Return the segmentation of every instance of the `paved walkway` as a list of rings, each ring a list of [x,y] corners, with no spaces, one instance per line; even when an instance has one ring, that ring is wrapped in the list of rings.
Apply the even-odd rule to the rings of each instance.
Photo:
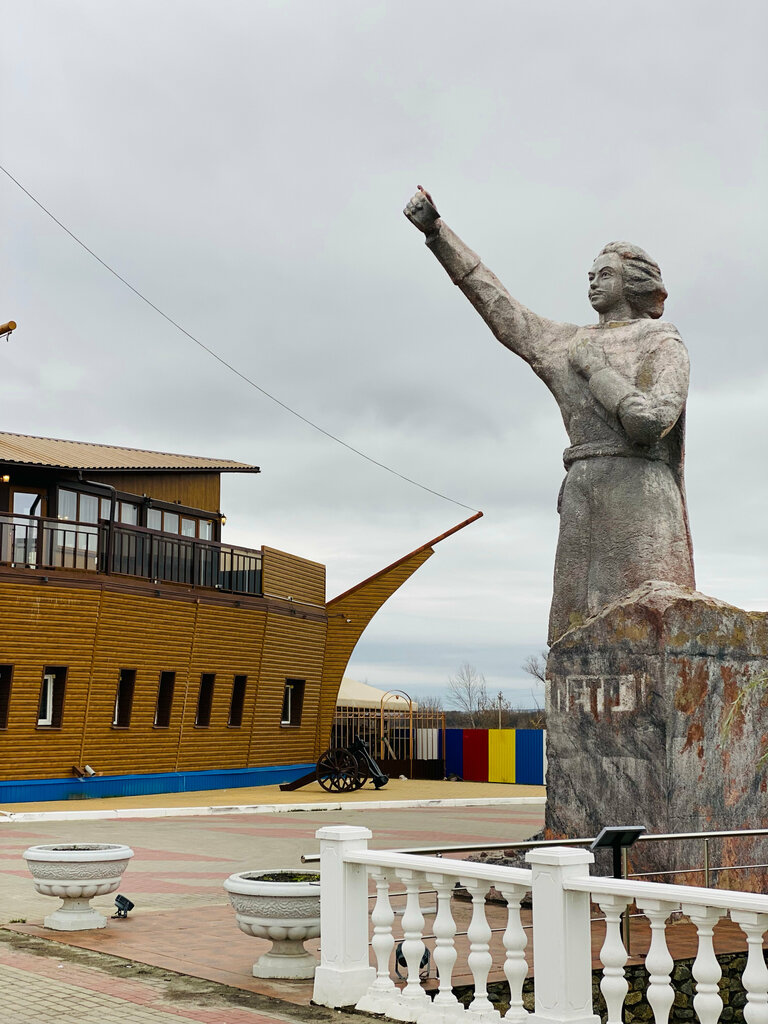
[[[267,998],[180,976],[109,957],[71,948],[46,940],[0,932],[0,1019],[3,1024],[276,1024],[280,1022],[349,1024],[351,1020],[347,1015],[309,1006],[292,1009]],[[355,1015],[354,1024],[363,1024],[371,1018]]]
[[[220,812],[221,807],[242,813],[271,813],[281,811],[330,809],[334,807],[396,805],[451,805],[458,806],[544,802],[546,790],[543,786],[425,780],[391,779],[385,787],[378,791],[370,784],[355,792],[340,794],[327,792],[315,781],[296,791],[281,791],[278,786],[271,786],[110,798],[4,804],[0,807],[0,825],[7,816],[15,820],[28,820],[41,814],[52,818],[56,815],[69,817],[201,815]]]
[[[0,1003],[0,1024],[68,1024],[75,1021],[132,1024],[184,1024],[188,1021],[258,1024],[281,1018],[300,1021],[334,1019],[309,1007],[311,983],[261,981],[252,977],[252,964],[269,945],[239,932],[221,884],[230,873],[250,869],[300,865],[301,853],[317,851],[316,830],[323,825],[340,823],[366,825],[374,832],[373,846],[382,848],[503,841],[527,838],[543,826],[543,804],[514,805],[349,808],[343,811],[241,814],[221,813],[205,817],[173,817],[67,821],[3,822],[0,826],[0,926],[0,980],[16,1001]],[[51,842],[125,842],[136,851],[119,890],[137,904],[127,920],[110,920],[104,930],[76,933],[53,933],[41,927],[43,919],[59,902],[36,894],[21,854],[28,845]],[[114,911],[112,896],[94,899],[92,904],[109,917]],[[58,983],[65,978],[62,1003],[56,996]],[[201,997],[218,999],[216,1006],[200,1005]]]

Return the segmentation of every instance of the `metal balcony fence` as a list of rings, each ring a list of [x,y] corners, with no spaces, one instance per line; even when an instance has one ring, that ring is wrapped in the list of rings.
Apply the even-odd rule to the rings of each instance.
[[[158,582],[170,582],[249,595],[261,594],[261,552],[217,543],[153,531],[139,527],[101,521],[98,525],[19,515],[0,515],[0,565],[43,570],[71,569],[137,577]]]

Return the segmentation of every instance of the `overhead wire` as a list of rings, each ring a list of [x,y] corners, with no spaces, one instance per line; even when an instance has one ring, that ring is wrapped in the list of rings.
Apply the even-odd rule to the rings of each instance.
[[[0,169],[22,192],[78,245],[82,248],[106,270],[114,276],[136,296],[192,342],[250,386],[284,410],[331,440],[339,444],[351,452],[409,484],[469,511],[476,512],[475,508],[415,480],[367,454],[313,421],[268,391],[195,336],[159,307],[104,260],[60,220],[39,200],[1,163]]]

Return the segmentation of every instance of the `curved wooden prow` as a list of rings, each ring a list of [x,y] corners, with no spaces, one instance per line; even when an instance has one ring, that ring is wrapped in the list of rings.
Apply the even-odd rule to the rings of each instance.
[[[327,746],[332,726],[338,692],[351,655],[361,635],[375,614],[384,604],[434,552],[433,548],[438,543],[481,518],[483,513],[479,512],[326,603],[327,629],[316,742],[318,753]]]

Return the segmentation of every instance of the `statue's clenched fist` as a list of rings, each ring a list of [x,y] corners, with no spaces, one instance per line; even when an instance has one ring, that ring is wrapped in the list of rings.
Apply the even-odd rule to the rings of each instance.
[[[408,219],[421,231],[426,235],[432,235],[436,230],[440,216],[430,195],[422,186],[418,186],[418,190],[408,202],[403,212]]]

